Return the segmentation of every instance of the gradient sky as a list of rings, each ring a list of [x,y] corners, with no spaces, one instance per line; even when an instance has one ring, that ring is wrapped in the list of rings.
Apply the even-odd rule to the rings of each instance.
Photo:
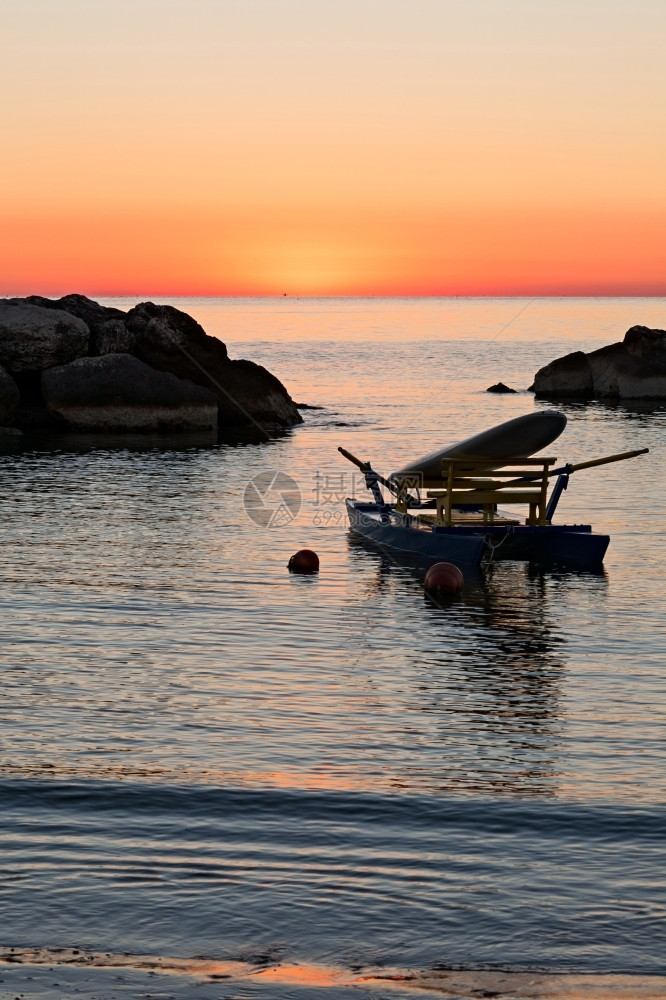
[[[666,294],[666,2],[660,0],[333,0],[0,0],[0,132],[0,294],[87,292],[93,294]]]

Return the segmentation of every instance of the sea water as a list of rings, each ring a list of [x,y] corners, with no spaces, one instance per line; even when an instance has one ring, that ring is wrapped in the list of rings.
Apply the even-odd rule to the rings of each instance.
[[[630,976],[627,996],[657,995],[664,969],[665,674],[664,571],[666,405],[538,402],[527,390],[537,369],[561,354],[618,341],[630,325],[666,326],[664,299],[283,300],[172,300],[227,343],[230,356],[251,358],[274,371],[303,409],[304,423],[282,436],[233,445],[196,439],[9,440],[0,456],[3,519],[0,565],[2,720],[0,751],[0,998],[14,997],[18,965],[23,995],[133,996],[375,996],[423,983],[454,996],[448,975],[463,976],[456,996],[477,995],[482,974],[528,976],[525,996],[545,995],[534,976],[585,977],[611,997]],[[365,494],[358,473],[336,452],[339,444],[386,473],[420,455],[520,414],[552,406],[567,414],[568,428],[547,451],[570,463],[649,446],[650,455],[574,474],[557,516],[612,535],[603,572],[574,572],[504,562],[470,573],[461,596],[437,608],[424,600],[421,571],[348,535],[344,496]],[[303,546],[318,551],[322,570],[313,577],[291,576],[287,558]],[[101,965],[116,969],[106,994],[92,972]],[[519,391],[509,396],[484,392],[500,379]],[[136,300],[105,300],[128,309]]]

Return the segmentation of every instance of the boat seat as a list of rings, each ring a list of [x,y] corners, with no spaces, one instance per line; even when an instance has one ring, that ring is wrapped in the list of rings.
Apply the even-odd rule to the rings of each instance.
[[[499,465],[488,459],[463,457],[442,460],[442,482],[427,482],[427,497],[436,500],[435,524],[445,526],[471,522],[470,517],[477,518],[476,523],[489,524],[507,523],[497,513],[497,505],[508,504],[526,505],[528,509],[526,524],[548,524],[546,515],[548,480],[550,468],[555,462],[556,458],[516,458],[506,465]]]

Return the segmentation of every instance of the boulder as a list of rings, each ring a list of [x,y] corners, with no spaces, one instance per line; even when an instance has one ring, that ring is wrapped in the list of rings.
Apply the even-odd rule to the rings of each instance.
[[[217,427],[217,405],[215,395],[207,389],[169,373],[156,371],[140,360],[128,354],[121,353],[80,359],[66,365],[52,368],[42,373],[41,386],[46,409],[54,420],[71,429],[86,431],[174,431],[211,429]]]
[[[539,396],[558,398],[565,397],[627,399],[666,399],[666,331],[636,326],[628,330],[622,342],[608,345],[587,354],[577,352],[556,360],[538,371],[531,389]]]
[[[295,404],[278,378],[262,366],[248,360],[240,359],[228,362],[224,368],[218,372],[217,385],[217,397],[221,424],[258,423],[264,425],[275,425],[285,427],[304,422]]]
[[[230,438],[239,433],[276,430],[302,422],[298,409],[280,381],[263,367],[246,360],[231,361],[221,340],[208,335],[191,316],[171,306],[143,302],[126,313],[117,308],[104,306],[80,294],[69,294],[57,300],[35,295],[24,299],[0,300],[0,359],[18,382],[21,399],[15,421],[19,426],[35,430],[48,427],[55,421],[79,426],[82,419],[90,428],[100,417],[103,428],[124,426],[126,417],[132,427],[145,418],[147,428],[153,418],[147,416],[131,388],[125,405],[134,409],[132,419],[117,412],[112,419],[95,416],[90,408],[95,404],[94,392],[87,396],[78,382],[71,406],[65,401],[60,412],[60,397],[51,395],[49,404],[44,401],[43,388],[55,394],[60,376],[41,379],[40,373],[86,357],[96,358],[131,355],[154,370],[190,382],[212,393],[219,425],[227,430]],[[207,426],[202,413],[191,422],[181,411],[170,421],[164,417],[163,426]],[[73,371],[96,373],[115,370],[111,367],[81,366]]]
[[[22,301],[45,308],[67,312],[83,320],[89,328],[92,331],[109,320],[114,319],[124,319],[126,314],[118,308],[104,306],[82,294],[72,293],[57,299],[50,299],[46,297],[36,295],[28,296]]]
[[[113,353],[133,353],[135,337],[125,324],[126,313],[117,308],[104,306],[80,294],[70,294],[56,300],[34,295],[27,297],[24,301],[50,309],[65,311],[85,322],[90,332],[88,355],[95,356]]]
[[[553,361],[538,371],[530,390],[535,392],[539,396],[551,396],[581,398],[590,398],[593,393],[593,383],[592,374],[587,355],[580,351],[576,351]]]
[[[172,306],[143,302],[131,309],[125,316],[126,325],[136,336],[137,352],[153,367],[168,370],[167,365],[179,366],[201,377],[200,366],[213,365],[228,360],[226,345],[217,338],[209,336],[194,318]]]
[[[48,308],[20,299],[0,299],[0,362],[11,374],[29,371],[39,371],[58,365],[65,364],[88,353],[89,329],[84,321],[63,310]]]
[[[14,380],[5,369],[0,366],[0,426],[11,422],[19,405],[20,395],[18,387]]]
[[[621,342],[603,347],[586,355],[592,381],[592,396],[597,398],[620,397],[619,380],[628,363],[631,368],[631,360],[624,349]]]
[[[224,343],[206,333],[192,317],[171,306],[146,302],[136,306],[127,314],[126,325],[136,337],[134,353],[152,367],[190,380],[215,392],[218,404],[220,424],[224,426],[246,426],[255,423],[288,426],[302,422],[298,409],[280,381],[263,367],[246,360],[230,361]]]
[[[110,319],[99,324],[91,334],[89,353],[91,357],[117,353],[134,353],[136,342],[136,338],[126,325],[123,319]]]
[[[666,330],[652,329],[638,325],[629,329],[625,335],[623,344],[628,354],[633,358],[651,368],[656,364],[666,368]]]
[[[499,382],[491,386],[486,389],[487,392],[496,393],[516,393],[516,390],[508,386],[502,382]]]

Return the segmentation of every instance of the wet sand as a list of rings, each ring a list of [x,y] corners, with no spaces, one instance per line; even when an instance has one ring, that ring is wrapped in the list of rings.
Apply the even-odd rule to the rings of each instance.
[[[666,976],[615,975],[511,971],[350,969],[304,964],[272,964],[257,957],[251,961],[221,961],[203,958],[175,958],[87,952],[75,949],[6,949],[0,952],[0,1000],[33,997],[43,1000],[58,1000],[75,994],[81,1000],[110,1000],[127,997],[194,1000],[221,996],[219,987],[224,987],[223,996],[231,998],[234,987],[250,981],[268,996],[276,996],[281,987],[289,987],[290,994],[320,992],[329,1000],[361,995],[410,994],[422,992],[465,1000],[493,997],[502,1000],[662,1000],[666,997]]]

